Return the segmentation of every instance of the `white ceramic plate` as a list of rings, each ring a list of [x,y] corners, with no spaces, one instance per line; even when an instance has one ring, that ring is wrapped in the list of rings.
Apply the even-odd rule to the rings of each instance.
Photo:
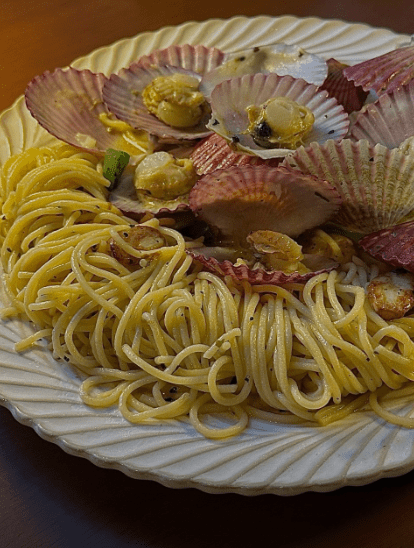
[[[80,379],[72,368],[55,362],[48,351],[39,349],[17,356],[13,344],[32,330],[31,326],[15,320],[0,324],[0,403],[9,408],[17,420],[33,427],[39,435],[57,444],[69,453],[87,458],[99,466],[118,469],[135,478],[152,479],[171,487],[195,487],[208,492],[234,492],[250,495],[265,493],[294,494],[306,491],[329,491],[345,485],[361,485],[385,476],[400,475],[414,468],[414,430],[402,429],[386,423],[369,413],[356,415],[331,427],[277,426],[254,420],[240,437],[223,441],[207,440],[193,430],[187,422],[167,421],[157,426],[137,426],[129,424],[117,410],[96,410],[83,405],[78,393]],[[408,36],[397,35],[388,30],[330,20],[286,16],[278,18],[262,16],[253,18],[237,17],[227,20],[211,20],[200,23],[192,22],[139,35],[100,49],[74,62],[73,66],[80,69],[86,68],[109,75],[146,53],[172,44],[197,43],[216,46],[227,51],[279,41],[301,45],[305,50],[352,64],[389,51],[408,41]],[[0,117],[0,163],[4,162],[9,156],[31,146],[47,144],[53,140],[31,117],[25,107],[22,97]],[[409,413],[412,406],[408,405],[400,412]]]

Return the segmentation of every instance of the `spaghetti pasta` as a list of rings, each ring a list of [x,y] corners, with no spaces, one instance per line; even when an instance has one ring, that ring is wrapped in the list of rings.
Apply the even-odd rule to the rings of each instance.
[[[84,376],[80,395],[87,405],[98,407],[117,405],[125,418],[135,424],[188,417],[195,429],[210,439],[237,435],[246,428],[250,416],[282,423],[308,422],[325,425],[370,406],[381,417],[403,426],[414,427],[414,419],[400,418],[383,407],[399,398],[412,397],[414,374],[414,317],[387,322],[374,312],[365,296],[365,285],[378,271],[355,258],[338,271],[316,275],[303,286],[250,285],[202,271],[185,251],[188,244],[180,233],[152,217],[141,224],[157,230],[166,244],[155,250],[135,249],[121,236],[136,224],[106,200],[108,181],[103,177],[100,159],[62,144],[51,148],[31,149],[9,160],[3,168],[1,180],[1,258],[6,292],[11,303],[1,311],[3,319],[19,315],[36,325],[37,332],[15,346],[21,352],[47,337],[54,356],[75,366]],[[111,254],[111,241],[137,260],[133,266],[125,266]],[[223,429],[211,426],[206,417],[213,413],[228,413],[234,419]]]

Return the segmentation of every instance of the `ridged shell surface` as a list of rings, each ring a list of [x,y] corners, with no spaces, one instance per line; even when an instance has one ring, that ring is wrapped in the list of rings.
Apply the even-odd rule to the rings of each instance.
[[[414,222],[411,221],[367,235],[359,241],[359,245],[368,253],[377,259],[381,260],[398,268],[403,268],[414,273]]]
[[[327,66],[324,59],[316,55],[308,53],[298,46],[281,43],[271,45],[265,46],[258,45],[254,48],[239,50],[225,55],[222,64],[204,76],[201,83],[200,88],[206,96],[210,95],[215,86],[225,80],[249,74],[260,73],[267,74],[274,73],[281,76],[289,75],[295,78],[300,78],[319,87],[327,76]]]
[[[357,86],[351,81],[347,80],[343,74],[343,70],[349,65],[340,62],[332,58],[327,60],[328,70],[328,74],[320,89],[327,91],[330,97],[334,97],[338,103],[342,105],[347,113],[360,110],[364,103],[369,93],[365,91],[361,87]]]
[[[407,215],[414,210],[414,157],[405,155],[397,150],[390,150],[381,145],[370,146],[367,140],[355,143],[347,139],[339,143],[330,141],[323,145],[313,144],[306,148],[302,147],[286,158],[283,164],[292,168],[327,180],[338,190],[342,199],[342,205],[335,219],[336,222],[352,230],[364,233],[368,233],[397,224]]]
[[[221,262],[213,257],[209,257],[195,251],[187,251],[194,259],[202,264],[209,271],[222,277],[229,276],[234,279],[240,281],[246,281],[253,285],[276,285],[281,286],[294,283],[303,284],[311,278],[319,274],[327,271],[327,269],[301,274],[294,272],[289,274],[279,271],[267,271],[263,269],[252,269],[247,266],[242,264],[236,265],[227,260]],[[332,270],[335,266],[334,264],[330,269]]]
[[[382,94],[375,103],[367,105],[363,112],[357,117],[350,133],[350,138],[356,140],[366,139],[373,145],[379,143],[389,148],[394,148],[399,147],[402,142],[414,135],[414,79],[410,84],[394,90],[388,94]]]
[[[110,147],[119,148],[119,138],[114,134],[108,132],[106,126],[99,120],[99,113],[109,113],[102,100],[102,89],[106,79],[104,75],[85,70],[79,71],[70,67],[68,70],[57,69],[53,73],[47,72],[34,78],[27,87],[25,95],[27,107],[37,122],[52,135],[63,141],[78,147],[93,151],[104,151]],[[92,145],[88,144],[88,138],[92,139]]]
[[[186,44],[182,45],[173,45],[163,49],[157,50],[147,55],[140,57],[138,61],[132,64],[129,68],[136,66],[149,66],[170,65],[176,67],[181,67],[187,70],[203,74],[212,70],[222,63],[225,54],[217,48],[211,47],[206,47],[202,45],[195,45]]]
[[[188,422],[173,421],[155,426],[130,425],[115,408],[104,411],[84,406],[79,395],[80,378],[70,365],[53,360],[51,353],[44,349],[32,349],[21,355],[16,354],[13,344],[34,331],[32,327],[15,319],[1,323],[0,397],[2,405],[6,406],[17,420],[31,427],[43,438],[56,444],[68,453],[86,458],[98,466],[119,470],[131,477],[156,481],[166,486],[178,488],[196,488],[212,493],[232,492],[247,495],[269,494],[290,495],[311,491],[329,491],[348,485],[363,485],[385,477],[400,475],[413,469],[414,431],[386,423],[370,413],[357,413],[340,422],[324,428],[301,425],[277,425],[254,419],[240,437],[219,442],[206,439],[195,431]],[[305,50],[353,64],[394,49],[409,38],[384,29],[375,29],[363,24],[351,24],[340,21],[309,18],[260,16],[255,18],[237,17],[227,20],[216,19],[197,23],[193,22],[142,34],[99,49],[73,63],[74,67],[103,73],[108,76],[135,61],[142,55],[176,44],[194,44],[215,45],[225,51],[230,51],[276,41],[300,44]],[[55,139],[37,124],[26,109],[23,98],[19,98],[12,108],[1,114],[0,133],[0,164],[4,163],[8,157],[32,146],[42,146],[54,143]],[[395,410],[399,415],[413,415],[412,404],[402,402]],[[208,423],[225,427],[229,423],[225,417],[211,418]]]
[[[313,85],[307,83],[301,79],[296,79],[289,76],[279,76],[275,74],[254,74],[228,80],[216,86],[211,95],[212,117],[207,127],[228,141],[237,143],[237,148],[265,159],[284,156],[292,150],[284,148],[264,148],[256,144],[251,135],[246,133],[249,125],[249,120],[246,108],[252,105],[260,106],[268,100],[274,97],[285,97],[307,107],[313,113],[315,120],[312,128],[303,140],[304,145],[314,142],[322,143],[329,139],[341,139],[346,135],[349,125],[348,117],[343,108],[332,98],[328,98],[327,91],[320,91]]]
[[[344,70],[344,76],[350,80],[354,81],[355,85],[362,86],[364,90],[368,91],[372,88],[379,96],[383,93],[388,93],[399,87],[408,83],[414,78],[414,45],[403,47],[355,65]]]
[[[184,140],[191,140],[201,138],[210,134],[206,127],[209,118],[209,114],[196,126],[184,129],[175,128],[164,123],[149,112],[142,99],[141,93],[157,76],[170,76],[177,73],[190,75],[200,80],[201,76],[194,72],[179,67],[163,66],[156,67],[148,66],[134,66],[127,69],[122,70],[117,74],[113,74],[105,83],[103,90],[103,98],[109,110],[118,118],[126,122],[136,129],[143,129],[154,135],[162,138],[166,141],[174,143]]]
[[[189,204],[191,209],[211,226],[217,228],[224,237],[243,242],[250,232],[258,230],[270,230],[284,234],[294,238],[306,230],[319,225],[328,220],[339,208],[341,201],[338,194],[331,185],[314,177],[290,171],[282,167],[263,166],[238,166],[212,172],[201,177],[190,192]]]
[[[224,169],[231,166],[254,165],[261,165],[265,164],[275,166],[280,163],[281,159],[273,159],[265,160],[253,155],[243,154],[234,151],[228,144],[226,140],[217,134],[213,134],[202,141],[195,147],[190,157],[192,159],[194,167],[199,175],[202,175],[220,169]]]

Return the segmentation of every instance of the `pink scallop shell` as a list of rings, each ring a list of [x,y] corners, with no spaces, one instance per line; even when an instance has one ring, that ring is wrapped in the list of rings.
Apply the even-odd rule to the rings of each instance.
[[[358,86],[362,86],[365,91],[372,89],[379,95],[383,93],[388,93],[401,86],[410,82],[414,77],[414,45],[400,48],[382,55],[350,67],[346,68],[343,73],[346,78],[353,81]]]
[[[408,84],[387,94],[382,94],[375,103],[369,105],[358,115],[350,133],[350,138],[356,140],[366,139],[373,145],[379,143],[389,148],[395,148],[408,138],[414,135],[414,80]]]
[[[227,141],[217,134],[213,134],[199,143],[194,149],[190,156],[194,166],[199,176],[220,169],[224,169],[231,166],[256,165],[268,165],[275,166],[279,164],[281,160],[277,158],[265,160],[253,155],[243,154],[235,152],[227,143]]]
[[[142,100],[141,91],[158,76],[167,76],[176,73],[188,74],[201,81],[201,76],[194,72],[178,67],[167,66],[147,67],[135,65],[127,69],[123,69],[117,74],[113,74],[105,83],[103,90],[103,98],[109,110],[118,118],[128,123],[136,129],[143,129],[167,142],[175,143],[184,140],[192,140],[201,138],[211,134],[205,127],[209,117],[208,114],[196,127],[183,129],[174,128],[165,124],[149,113]]]
[[[187,70],[199,73],[204,74],[212,70],[222,63],[225,53],[214,47],[208,47],[201,45],[193,45],[185,44],[183,45],[172,45],[166,48],[153,51],[152,53],[142,56],[134,63],[129,68],[137,66],[153,66],[168,65],[176,67],[181,67]]]
[[[414,273],[414,221],[410,221],[405,223],[395,226],[367,235],[359,241],[359,245],[369,254],[378,259],[399,268],[403,268]]]
[[[366,140],[355,142],[347,139],[340,142],[329,141],[323,145],[313,143],[307,148],[301,147],[286,158],[282,164],[287,167],[325,179],[337,189],[342,199],[342,205],[334,221],[356,232],[369,233],[397,224],[414,209],[414,156],[408,156],[395,149],[391,150],[379,144],[372,148]]]
[[[202,176],[190,192],[189,202],[190,208],[208,224],[218,229],[224,238],[244,240],[250,232],[257,230],[272,230],[293,237],[328,220],[339,208],[341,201],[338,194],[330,184],[315,177],[294,172],[282,167],[258,166],[233,166],[224,170],[219,170]]]
[[[188,254],[192,256],[194,260],[198,261],[209,271],[222,277],[229,276],[238,281],[246,281],[253,285],[283,285],[295,283],[303,284],[311,278],[321,273],[330,271],[337,267],[338,263],[332,263],[328,268],[324,268],[313,272],[309,272],[305,274],[301,274],[294,272],[289,274],[279,271],[267,271],[263,269],[252,269],[245,265],[235,265],[228,260],[221,262],[214,258],[203,255],[193,250],[186,250]]]
[[[328,69],[328,74],[320,89],[327,91],[330,97],[334,97],[338,103],[342,105],[347,113],[360,110],[362,107],[369,93],[365,91],[359,85],[358,87],[351,81],[347,80],[343,74],[343,71],[348,65],[342,63],[332,58],[327,61]]]
[[[287,97],[309,108],[315,116],[315,121],[311,131],[304,139],[305,145],[315,142],[322,143],[329,139],[342,139],[346,135],[349,125],[348,115],[334,98],[329,98],[325,90],[320,91],[317,87],[302,80],[293,78],[289,76],[279,76],[275,74],[255,74],[225,81],[215,87],[211,95],[212,116],[207,127],[233,144],[239,149],[248,153],[257,155],[265,159],[277,157],[282,157],[291,152],[291,149],[276,148],[272,149],[265,149],[256,144],[251,135],[245,133],[249,124],[246,108],[252,104],[260,105],[271,98],[279,96]]]
[[[27,87],[25,97],[27,108],[40,125],[55,137],[76,147],[95,152],[103,152],[108,148],[119,147],[119,137],[115,134],[109,133],[106,126],[99,120],[99,114],[109,112],[103,102],[102,91],[106,78],[103,74],[71,68],[67,69],[56,69],[52,74],[48,71],[34,78]],[[96,140],[96,145],[92,147],[83,146],[77,137],[78,134],[89,136]]]

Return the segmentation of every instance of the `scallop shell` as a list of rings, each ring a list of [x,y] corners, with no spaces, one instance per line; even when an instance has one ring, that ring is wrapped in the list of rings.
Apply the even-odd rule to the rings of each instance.
[[[59,139],[79,148],[94,152],[102,152],[109,148],[123,149],[118,137],[115,133],[108,132],[108,128],[100,121],[99,114],[109,112],[103,102],[102,91],[106,78],[103,74],[70,68],[66,70],[57,69],[52,73],[48,71],[34,78],[29,84],[25,93],[26,104],[29,111],[42,127]]]
[[[215,86],[226,80],[244,75],[260,73],[265,74],[275,73],[281,76],[289,75],[295,78],[301,78],[310,83],[320,87],[327,75],[327,66],[325,60],[318,56],[307,52],[297,45],[289,45],[282,43],[257,47],[226,54],[221,65],[205,75],[199,87],[206,96],[210,95]]]
[[[414,273],[414,222],[410,221],[405,223],[378,231],[367,235],[359,241],[359,245],[368,253],[377,259],[385,262],[399,268],[403,268]]]
[[[399,223],[414,210],[414,156],[408,156],[395,149],[391,150],[379,144],[372,148],[367,141],[363,140],[356,143],[347,139],[340,142],[329,141],[323,145],[313,144],[306,148],[301,147],[286,158],[282,164],[295,170],[325,179],[337,189],[342,199],[342,205],[334,221],[351,230],[363,233],[370,233]]]
[[[360,110],[362,107],[368,95],[368,92],[363,90],[361,86],[357,86],[351,81],[347,80],[343,74],[343,71],[348,65],[342,63],[332,58],[327,60],[328,70],[328,74],[320,89],[326,90],[330,97],[334,97],[338,103],[342,105],[347,113]]]
[[[183,211],[189,211],[188,194],[184,195],[172,200],[163,200],[141,194],[141,197],[138,197],[134,183],[134,173],[130,168],[128,172],[123,174],[119,182],[109,195],[109,201],[124,213],[130,216],[141,216],[148,212],[155,215],[175,213]]]
[[[402,47],[395,50],[356,65],[346,68],[343,73],[346,78],[353,81],[358,86],[362,86],[365,91],[372,89],[379,95],[390,92],[399,87],[410,82],[414,77],[414,44],[406,47]]]
[[[256,74],[232,79],[221,83],[213,91],[211,97],[212,116],[207,127],[233,144],[239,149],[266,159],[285,156],[292,150],[280,148],[265,149],[256,144],[250,134],[245,134],[249,123],[246,108],[252,104],[260,105],[271,98],[280,96],[289,98],[309,108],[315,116],[315,122],[310,132],[304,139],[304,145],[309,144],[314,141],[322,143],[329,139],[341,139],[346,135],[349,125],[348,115],[335,99],[329,98],[326,91],[319,91],[317,87],[307,83],[301,79],[297,79],[287,76]]]
[[[332,270],[339,265],[331,261],[326,267],[321,269],[302,274],[295,272],[289,274],[279,271],[267,271],[263,269],[252,269],[243,264],[235,265],[230,260],[219,261],[214,257],[206,255],[206,247],[201,250],[186,250],[189,255],[195,260],[201,263],[205,269],[222,277],[229,276],[234,279],[240,281],[246,281],[253,285],[283,285],[295,283],[303,284],[311,278],[321,273]]]
[[[406,139],[399,145],[398,150],[403,153],[408,155],[410,154],[414,154],[414,136],[411,136]]]
[[[294,238],[306,230],[314,227],[326,221],[338,210],[340,203],[339,195],[331,185],[312,176],[294,173],[282,167],[256,166],[238,166],[212,172],[201,177],[190,192],[189,202],[190,208],[208,224],[217,229],[225,240],[244,242],[250,232],[258,230],[270,230],[282,233]]]
[[[136,129],[143,129],[154,135],[160,137],[166,142],[174,143],[184,140],[192,140],[201,138],[211,134],[206,128],[208,120],[208,114],[198,125],[191,128],[181,129],[168,126],[149,112],[142,100],[141,93],[147,85],[151,83],[157,76],[167,76],[177,73],[187,74],[201,80],[201,75],[179,67],[165,66],[154,67],[150,66],[146,67],[135,65],[110,76],[106,81],[103,90],[103,98],[109,110],[118,118],[126,122]]]
[[[411,83],[398,89],[388,94],[382,94],[375,103],[368,105],[364,110],[357,118],[350,133],[350,138],[356,140],[366,139],[373,145],[379,143],[389,148],[395,148],[408,138],[414,135],[414,80]]]
[[[193,72],[204,74],[214,69],[223,62],[224,52],[214,47],[208,47],[201,45],[194,45],[185,44],[183,45],[172,45],[166,48],[153,51],[152,53],[140,57],[137,62],[129,66],[130,69],[136,66],[153,66],[168,65],[176,67],[180,67]]]
[[[216,134],[213,134],[199,143],[194,149],[190,156],[198,175],[202,175],[220,169],[224,169],[231,166],[256,165],[267,165],[276,166],[282,159],[276,159],[264,160],[256,156],[238,153],[232,150],[225,139]]]

